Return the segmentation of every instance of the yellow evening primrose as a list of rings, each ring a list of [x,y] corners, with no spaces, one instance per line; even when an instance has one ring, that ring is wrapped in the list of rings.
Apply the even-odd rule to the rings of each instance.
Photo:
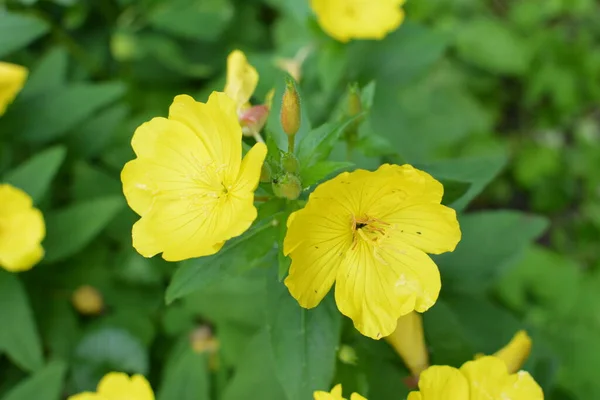
[[[33,206],[31,197],[21,190],[8,184],[0,184],[0,266],[8,271],[15,272],[29,270],[42,259],[44,252],[41,243],[45,236],[45,225],[42,213]]]
[[[342,385],[338,384],[330,392],[320,391],[314,391],[314,400],[346,400],[342,395]],[[368,400],[360,395],[356,393],[352,393],[350,399],[351,400]]]
[[[98,384],[96,392],[86,392],[75,395],[69,397],[68,400],[154,400],[155,398],[151,387],[145,377],[141,375],[134,375],[130,377],[124,373],[111,372],[104,376]]]
[[[311,6],[317,17],[318,23],[326,33],[338,41],[347,42],[352,39],[372,39],[381,40],[389,33],[395,30],[404,21],[404,12],[401,7],[406,0],[311,0]]]
[[[255,90],[258,84],[259,76],[256,70],[248,61],[244,53],[239,50],[235,50],[229,54],[227,61],[226,83],[224,92],[236,102],[236,109],[239,113],[250,107],[249,101]]]
[[[529,373],[522,371],[510,375],[505,364],[502,360],[492,356],[486,356],[474,361],[467,362],[459,369],[447,366],[431,366],[421,374],[419,381],[419,391],[414,391],[410,393],[407,400],[445,400],[449,399],[472,400],[543,400],[544,396],[542,390]]]
[[[155,118],[137,128],[132,139],[132,146],[137,158],[127,163],[121,174],[124,194],[130,207],[142,218],[133,225],[133,245],[142,256],[151,257],[159,253],[169,262],[210,255],[218,252],[227,240],[240,235],[248,229],[257,216],[253,201],[267,149],[263,143],[257,143],[242,160],[242,131],[237,119],[235,102],[223,93],[213,91],[207,103],[197,102],[188,95],[176,96],[170,108],[168,118]]]
[[[400,356],[410,371],[413,377],[418,377],[421,372],[429,367],[429,358],[424,336],[422,315],[414,311],[403,316],[398,319],[396,328],[392,334],[384,338],[395,350]]]
[[[398,318],[413,311],[424,312],[434,304],[441,288],[440,275],[437,267],[427,253],[436,254],[454,250],[461,237],[461,233],[454,210],[440,204],[443,196],[443,185],[426,173],[406,164],[402,166],[385,164],[374,172],[363,170],[345,172],[318,186],[310,196],[305,208],[291,214],[287,222],[288,229],[284,242],[284,254],[290,256],[292,261],[285,283],[293,297],[305,308],[315,308],[335,283],[335,300],[340,311],[352,319],[356,328],[364,335],[377,339],[389,335],[395,330]]]
[[[21,90],[26,80],[29,71],[24,67],[6,62],[0,62],[0,116],[3,115],[7,107],[14,99]]]

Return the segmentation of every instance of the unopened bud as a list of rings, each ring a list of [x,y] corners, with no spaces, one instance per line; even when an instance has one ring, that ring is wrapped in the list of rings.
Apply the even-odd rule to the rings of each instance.
[[[429,367],[429,359],[424,337],[422,315],[414,311],[398,319],[396,329],[391,335],[384,338],[394,349],[402,359],[413,376],[417,377],[423,371]]]
[[[260,181],[261,182],[270,182],[272,177],[272,173],[270,165],[267,162],[263,163],[261,170]]]
[[[532,345],[532,341],[528,334],[522,330],[515,334],[509,343],[493,355],[504,361],[510,374],[518,372],[526,361],[530,354]]]
[[[299,170],[299,164],[298,160],[293,153],[284,153],[281,160],[281,164],[284,170],[291,173],[297,173]]]
[[[240,125],[242,126],[242,131],[245,136],[254,136],[255,133],[259,133],[264,126],[267,120],[269,112],[269,106],[265,105],[256,105],[258,106],[253,106],[241,112],[239,116]]]
[[[301,122],[301,117],[300,100],[299,95],[292,80],[288,80],[286,83],[286,88],[283,95],[280,119],[282,127],[285,133],[292,138],[298,132]]]
[[[209,356],[209,370],[216,371],[219,367],[219,361],[218,352],[220,345],[218,339],[214,337],[212,330],[210,327],[203,325],[195,329],[190,336],[190,340],[193,351],[199,354],[207,353]]]
[[[91,286],[87,285],[82,285],[72,294],[72,302],[76,310],[83,315],[96,315],[101,313],[104,307],[104,304],[102,296],[98,290]]]
[[[273,185],[272,185],[274,193],[277,197],[284,198],[291,200],[295,200],[299,197],[302,190],[301,183],[298,177],[291,173],[286,173],[273,180]]]
[[[338,353],[338,357],[340,361],[346,364],[352,365],[356,365],[358,358],[356,351],[350,346],[346,345],[342,345]]]
[[[348,117],[354,117],[362,112],[362,104],[360,95],[360,91],[357,84],[351,84],[348,88],[348,99],[347,108],[346,112]],[[345,133],[347,140],[354,141],[358,134],[358,129],[362,118],[358,117],[351,122],[346,129]]]

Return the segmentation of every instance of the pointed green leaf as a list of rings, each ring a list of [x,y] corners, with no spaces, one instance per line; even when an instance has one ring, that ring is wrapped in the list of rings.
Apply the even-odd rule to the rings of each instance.
[[[22,381],[3,397],[3,400],[29,400],[33,399],[40,400],[57,400],[61,399],[64,379],[67,367],[65,363],[61,361],[53,361],[30,377]]]
[[[208,368],[208,359],[209,355],[196,352],[192,349],[189,337],[186,335],[174,349],[168,360],[163,373],[163,377],[161,385],[157,395],[157,400],[210,400],[210,386]]]
[[[0,58],[3,58],[10,53],[26,46],[31,42],[46,33],[49,28],[48,24],[44,21],[38,18],[32,16],[15,13],[0,9]]]
[[[20,367],[26,370],[31,371],[41,368],[43,364],[42,350],[39,337],[34,319],[26,293],[20,281],[16,275],[0,269],[0,314],[4,322],[0,324],[0,351],[6,353],[11,360]]]
[[[6,182],[22,189],[31,196],[35,204],[39,203],[45,195],[53,179],[65,158],[66,150],[64,146],[56,146],[38,153],[22,164],[7,173],[4,179]]]
[[[310,186],[326,178],[344,170],[348,169],[354,165],[352,162],[336,161],[320,161],[310,166],[302,168],[300,173],[301,177],[302,185],[306,187]]]

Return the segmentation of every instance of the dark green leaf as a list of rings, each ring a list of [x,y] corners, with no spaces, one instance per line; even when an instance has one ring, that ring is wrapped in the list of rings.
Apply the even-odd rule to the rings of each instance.
[[[201,354],[194,351],[191,346],[189,337],[186,335],[178,345],[174,349],[170,355],[163,373],[163,377],[161,385],[157,395],[157,400],[210,400],[210,391],[208,371],[208,354]]]
[[[16,275],[0,269],[0,314],[4,322],[0,324],[0,351],[6,353],[11,360],[20,367],[26,370],[31,371],[41,368],[43,364],[42,348],[33,316],[24,288]]]
[[[29,76],[25,86],[19,97],[21,99],[28,99],[37,96],[43,95],[45,92],[52,91],[64,86],[67,77],[68,55],[65,49],[61,47],[54,47],[45,54],[40,60]]]
[[[440,180],[444,188],[444,193],[443,197],[442,204],[450,206],[457,202],[460,199],[467,193],[471,186],[470,183],[453,180]]]
[[[340,341],[341,316],[334,303],[332,298],[325,299],[317,308],[309,310],[303,309],[291,295],[286,287],[274,277],[269,277],[267,292],[267,330],[270,340],[276,368],[276,374],[289,400],[299,400],[310,398],[315,390],[329,390],[334,373],[336,354],[336,349]]]
[[[308,167],[303,167],[300,173],[302,185],[308,187],[338,172],[348,169],[354,165],[352,162],[336,161],[320,161]]]
[[[67,367],[65,363],[61,361],[54,361],[28,378],[21,382],[2,398],[5,400],[29,400],[33,399],[40,400],[58,400],[61,398],[63,382]]]
[[[48,31],[49,27],[46,22],[32,16],[15,13],[0,9],[0,58],[3,58],[10,53],[26,46],[31,42],[44,34]]]
[[[46,214],[47,235],[44,244],[46,252],[45,262],[55,262],[69,257],[80,250],[93,240],[110,221],[125,205],[124,198],[120,197],[107,197],[76,203],[66,208]]]
[[[56,146],[38,153],[28,160],[17,167],[7,172],[4,178],[6,182],[22,189],[31,196],[35,204],[39,203],[45,195],[56,173],[64,160],[66,153],[66,149],[62,146]]]

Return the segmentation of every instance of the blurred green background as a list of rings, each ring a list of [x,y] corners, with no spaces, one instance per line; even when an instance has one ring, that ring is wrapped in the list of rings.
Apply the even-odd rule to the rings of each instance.
[[[259,254],[229,254],[211,262],[244,266],[250,271],[207,283],[167,306],[163,294],[177,266],[158,259],[144,259],[131,248],[131,226],[136,219],[121,195],[119,172],[133,156],[129,143],[136,126],[155,116],[165,116],[175,94],[187,93],[204,102],[211,90],[223,90],[227,53],[241,48],[261,75],[255,103],[261,102],[270,88],[283,86],[282,61],[305,55],[300,82],[303,111],[314,127],[343,115],[348,83],[358,82],[368,114],[349,160],[357,167],[376,168],[382,161],[414,163],[445,183],[447,191],[460,191],[452,207],[469,211],[460,218],[464,239],[456,252],[437,257],[444,283],[440,302],[425,315],[426,334],[434,363],[459,365],[478,352],[493,353],[522,327],[534,338],[534,351],[526,367],[543,387],[548,399],[600,399],[600,252],[600,4],[594,0],[408,0],[405,24],[381,42],[337,43],[322,32],[304,0],[10,0],[0,7],[0,59],[29,67],[30,74],[25,88],[0,121],[0,179],[26,189],[47,218],[46,259],[32,270],[17,276],[0,270],[0,398],[50,400],[95,387],[100,376],[112,369],[148,375],[158,399],[302,399],[301,381],[283,385],[271,355],[265,311],[282,305],[269,305],[264,283],[268,268],[249,268]],[[337,359],[334,381],[367,394],[370,400],[404,398],[406,369],[386,343],[370,341],[343,327],[342,344],[351,346],[358,355],[356,366]],[[105,305],[101,315],[81,316],[72,305],[72,293],[83,284],[97,288]],[[221,344],[218,352],[194,349],[208,324]],[[343,143],[331,154],[334,161],[348,161]],[[267,127],[278,122],[276,104]]]

